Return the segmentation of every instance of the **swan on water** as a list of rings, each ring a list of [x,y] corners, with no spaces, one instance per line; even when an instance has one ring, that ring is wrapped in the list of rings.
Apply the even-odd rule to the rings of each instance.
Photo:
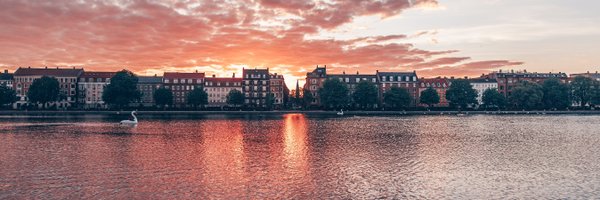
[[[343,109],[341,109],[340,112],[336,112],[338,113],[336,114],[341,116],[344,115]]]
[[[133,111],[132,110],[131,115],[133,118],[133,120],[122,120],[120,123],[120,125],[137,125],[138,121],[136,115],[135,116],[136,112],[137,111]]]

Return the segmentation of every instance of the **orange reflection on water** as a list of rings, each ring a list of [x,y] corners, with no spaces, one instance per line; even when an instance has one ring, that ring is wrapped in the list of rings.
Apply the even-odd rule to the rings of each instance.
[[[307,120],[303,114],[289,114],[284,116],[284,131],[283,135],[284,147],[284,154],[286,162],[286,169],[290,170],[290,172],[301,176],[308,176],[309,168],[309,160],[307,128]]]

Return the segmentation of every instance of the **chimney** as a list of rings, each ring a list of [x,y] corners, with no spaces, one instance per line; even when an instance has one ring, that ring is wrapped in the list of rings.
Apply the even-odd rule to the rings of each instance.
[[[45,69],[48,69],[47,65],[46,67],[45,65]]]
[[[324,65],[324,68],[326,68],[326,65]]]
[[[157,77],[157,74],[154,74],[154,77]]]
[[[464,79],[468,79],[468,76],[464,76]]]
[[[195,70],[195,73],[198,73],[198,70]]]
[[[357,71],[356,74],[359,75],[359,71]]]
[[[376,73],[379,73],[378,69],[377,71],[376,69]]]
[[[216,76],[217,75],[213,74],[212,77],[215,78]]]
[[[344,76],[345,75],[345,71],[343,71]]]
[[[6,68],[4,71],[5,74],[8,74],[8,70]]]
[[[451,76],[452,81],[454,78],[454,76]]]
[[[73,66],[73,69],[75,69],[75,66]]]
[[[233,73],[232,78],[235,78],[235,73]]]

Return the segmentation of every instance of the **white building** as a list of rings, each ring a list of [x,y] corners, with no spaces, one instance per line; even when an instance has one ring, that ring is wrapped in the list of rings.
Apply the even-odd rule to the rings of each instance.
[[[242,78],[235,78],[235,74],[230,78],[226,78],[213,76],[205,79],[205,84],[204,89],[208,96],[208,106],[217,107],[223,106],[227,105],[227,96],[231,90],[237,90],[242,92]]]
[[[78,99],[79,103],[83,105],[84,108],[89,109],[93,109],[106,108],[105,102],[102,99],[102,95],[105,87],[110,83],[110,79],[117,73],[115,72],[89,72],[85,71],[79,78],[78,85]]]
[[[496,80],[497,79],[478,78],[476,79],[469,79],[470,83],[476,91],[477,91],[478,95],[477,99],[480,105],[482,104],[482,97],[484,92],[488,89],[496,89],[498,88],[498,84]]]

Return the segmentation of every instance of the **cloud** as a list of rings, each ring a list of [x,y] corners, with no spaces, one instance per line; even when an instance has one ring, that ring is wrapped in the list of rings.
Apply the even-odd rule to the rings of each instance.
[[[416,70],[425,69],[429,72],[456,71],[452,73],[478,72],[515,64],[509,61],[495,61],[461,64],[470,57],[452,57],[456,50],[431,51],[420,49],[409,43],[401,43],[409,36],[401,34],[374,36],[344,40],[328,39],[307,39],[307,36],[317,34],[322,30],[329,30],[351,22],[357,17],[375,15],[385,18],[395,16],[410,8],[437,5],[435,0],[383,0],[375,1],[361,0],[353,1],[339,0],[317,1],[291,0],[249,0],[227,1],[207,0],[199,2],[193,1],[152,1],[148,0],[82,1],[59,0],[47,1],[0,0],[0,63],[14,67],[26,66],[84,65],[88,70],[115,70],[127,68],[136,72],[152,74],[162,70],[176,71],[202,69],[208,73],[227,74],[240,71],[240,66],[253,67],[273,67],[293,78],[303,78],[307,70],[318,64],[328,64],[334,72],[349,70],[359,70],[365,72],[390,69]],[[435,34],[434,32],[423,32],[416,35]]]

